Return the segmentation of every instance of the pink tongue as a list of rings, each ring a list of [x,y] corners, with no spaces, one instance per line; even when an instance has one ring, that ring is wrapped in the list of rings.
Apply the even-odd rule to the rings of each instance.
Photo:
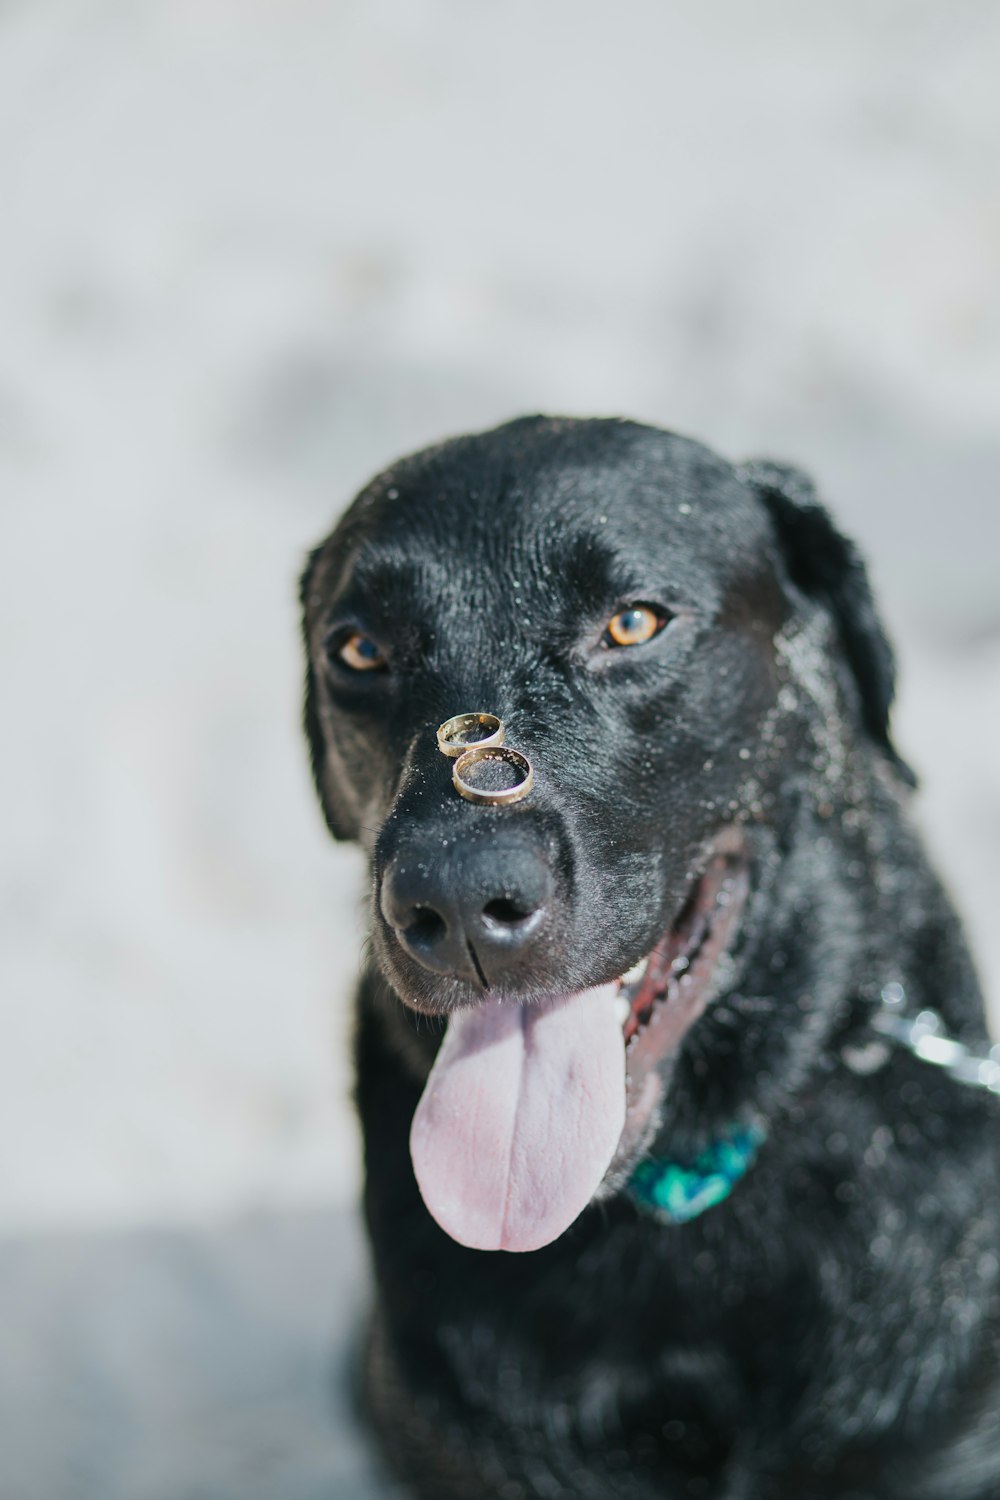
[[[578,1217],[599,1185],[616,1150],[625,1120],[625,1063],[623,1031],[614,1006],[615,986],[608,985],[523,1006],[491,1000],[453,1015],[413,1119],[410,1144],[416,1178],[426,1206],[439,1225],[460,1244],[483,1250],[532,1251],[554,1240]]]

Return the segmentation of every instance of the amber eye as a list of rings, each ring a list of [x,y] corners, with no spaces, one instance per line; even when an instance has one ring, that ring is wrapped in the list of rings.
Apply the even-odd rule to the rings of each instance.
[[[667,623],[668,616],[646,605],[633,605],[621,611],[612,618],[605,631],[604,644],[608,646],[623,647],[640,645],[652,639]]]
[[[354,632],[344,639],[335,652],[336,658],[345,666],[351,670],[359,672],[366,672],[382,668],[386,665],[386,658],[376,643],[370,638],[359,632]]]

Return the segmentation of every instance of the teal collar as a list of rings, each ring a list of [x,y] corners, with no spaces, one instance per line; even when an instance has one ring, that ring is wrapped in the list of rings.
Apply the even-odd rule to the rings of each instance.
[[[685,1223],[725,1200],[751,1167],[767,1134],[761,1127],[734,1127],[729,1133],[713,1142],[688,1166],[662,1159],[646,1159],[638,1165],[629,1183],[629,1191],[637,1203],[656,1217],[675,1223]]]

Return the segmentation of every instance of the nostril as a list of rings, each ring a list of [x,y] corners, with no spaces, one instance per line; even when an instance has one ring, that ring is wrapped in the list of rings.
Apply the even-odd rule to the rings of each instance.
[[[483,988],[500,981],[506,967],[529,964],[552,913],[556,888],[553,870],[528,846],[483,841],[467,842],[444,862],[422,848],[403,859],[396,853],[383,868],[377,899],[383,920],[402,952],[431,973],[454,975],[470,982],[475,977]]]
[[[525,905],[521,904],[510,898],[505,897],[492,900],[485,905],[483,909],[484,916],[497,923],[507,926],[513,926],[525,921],[534,914],[535,908],[525,910]]]
[[[413,919],[405,931],[405,936],[411,943],[424,947],[430,946],[444,936],[447,930],[447,925],[439,913],[429,906],[416,906],[413,912]]]

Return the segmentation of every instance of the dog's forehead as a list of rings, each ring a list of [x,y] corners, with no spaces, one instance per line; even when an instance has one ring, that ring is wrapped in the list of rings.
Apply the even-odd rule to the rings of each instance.
[[[404,579],[410,591],[437,593],[444,580],[484,592],[547,589],[557,577],[609,598],[648,586],[693,596],[724,589],[728,574],[744,568],[748,551],[762,549],[768,530],[764,510],[728,464],[694,442],[633,424],[597,423],[547,424],[527,442],[500,442],[510,429],[458,441],[396,466],[371,483],[350,509],[328,542],[325,592],[351,586],[383,593]]]

